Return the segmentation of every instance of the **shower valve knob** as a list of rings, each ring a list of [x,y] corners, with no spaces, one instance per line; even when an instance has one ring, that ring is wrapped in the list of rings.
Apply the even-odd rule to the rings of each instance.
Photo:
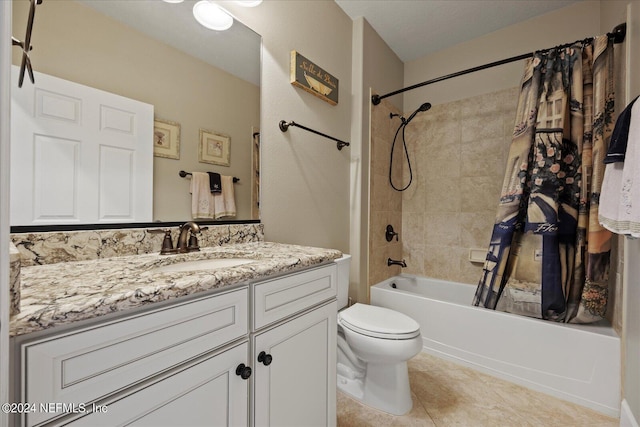
[[[396,232],[394,232],[393,227],[392,225],[387,225],[386,230],[385,236],[387,241],[390,243],[395,235],[396,241],[398,241],[398,233]]]
[[[262,363],[266,366],[270,365],[272,361],[272,356],[263,351],[259,353],[257,360]]]

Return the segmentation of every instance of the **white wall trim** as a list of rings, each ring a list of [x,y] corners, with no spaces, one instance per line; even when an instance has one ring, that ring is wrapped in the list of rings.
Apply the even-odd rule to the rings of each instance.
[[[626,400],[627,399],[623,399],[621,406],[620,427],[640,427],[633,414]]]
[[[9,262],[9,176],[10,154],[10,96],[11,78],[10,80],[11,52],[12,1],[0,1],[0,94],[5,95],[0,97],[0,229],[0,270],[6,274],[0,274],[0,403],[9,402],[9,301],[10,296],[9,287]],[[8,415],[0,411],[0,426],[8,426]]]
[[[640,252],[640,240],[626,237],[624,244],[623,291],[623,340],[624,362],[623,366],[624,378],[621,426],[639,426],[635,419],[640,413],[640,385],[638,381],[640,374],[640,362],[637,355],[640,351],[640,314],[637,309],[637,305],[640,300],[640,289],[636,286],[640,275],[640,266],[636,261]],[[640,2],[635,1],[627,4],[627,31],[625,43],[626,47],[626,99],[627,103],[640,93],[640,84],[636,77],[640,71],[640,56],[637,52],[637,47],[640,42]],[[633,419],[633,424],[623,424],[623,416],[625,421]]]
[[[352,119],[351,136],[350,189],[350,236],[349,249],[352,256],[350,272],[350,285],[349,296],[359,302],[367,302],[366,290],[362,283],[366,284],[366,267],[367,245],[361,244],[364,240],[363,233],[367,233],[363,223],[364,218],[368,216],[368,195],[365,191],[368,187],[368,171],[364,170],[367,166],[363,160],[363,152],[367,149],[365,141],[366,128],[362,125],[364,113],[363,99],[365,96],[363,86],[364,61],[363,56],[364,37],[363,32],[364,18],[356,18],[352,24],[352,94],[351,115]],[[367,182],[366,186],[362,182]]]

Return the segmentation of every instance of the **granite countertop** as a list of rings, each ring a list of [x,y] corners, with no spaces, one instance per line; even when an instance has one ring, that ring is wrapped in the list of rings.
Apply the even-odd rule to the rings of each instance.
[[[21,268],[21,312],[11,318],[10,335],[16,336],[138,307],[151,303],[172,299],[204,291],[218,289],[249,282],[323,263],[340,257],[342,253],[336,250],[266,242],[256,242],[203,248],[199,252],[170,255],[148,254],[117,257],[87,261],[68,262]],[[249,258],[257,261],[235,266],[206,271],[166,272],[158,273],[149,270],[159,267],[184,261],[207,259],[212,258]]]
[[[20,253],[13,243],[10,243],[9,253],[10,255],[10,262],[15,262],[20,260]]]

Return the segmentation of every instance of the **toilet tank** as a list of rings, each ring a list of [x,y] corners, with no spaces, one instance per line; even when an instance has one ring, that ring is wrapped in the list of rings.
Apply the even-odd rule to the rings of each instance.
[[[350,263],[351,256],[347,254],[343,254],[341,258],[336,259],[335,261],[337,265],[337,295],[338,309],[341,309],[347,306],[348,302],[349,285],[349,281]]]

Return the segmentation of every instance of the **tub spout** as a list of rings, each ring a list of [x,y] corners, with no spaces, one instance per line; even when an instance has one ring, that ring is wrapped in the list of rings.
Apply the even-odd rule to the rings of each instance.
[[[387,266],[397,265],[401,266],[403,268],[407,267],[406,261],[404,259],[400,261],[398,260],[394,260],[390,258],[388,258]]]

